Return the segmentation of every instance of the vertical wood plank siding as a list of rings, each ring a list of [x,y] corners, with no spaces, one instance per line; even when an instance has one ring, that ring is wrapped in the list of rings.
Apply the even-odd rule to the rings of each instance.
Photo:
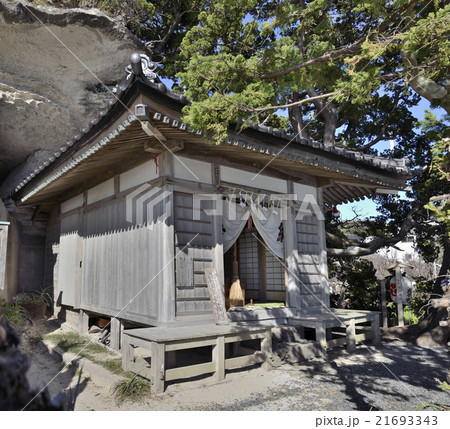
[[[158,223],[153,224],[153,229],[147,228],[146,217],[146,205],[133,205],[132,219],[127,219],[126,206],[126,199],[112,201],[100,207],[85,209],[83,224],[83,272],[81,302],[83,308],[105,309],[108,314],[120,312],[120,317],[135,320],[137,315],[141,319],[156,319],[158,315],[157,302],[160,280],[158,273],[161,268],[158,264]],[[139,216],[136,211],[144,211]]]
[[[59,269],[58,272],[58,297],[56,297],[61,304],[71,306],[75,306],[75,291],[78,286],[76,283],[77,275],[77,271],[79,267],[78,242],[80,235],[79,215],[77,212],[67,215],[61,217],[60,244]]]
[[[193,194],[174,192],[175,255],[176,275],[176,316],[211,313],[212,309],[203,269],[214,267],[214,253],[213,226],[212,217],[200,210],[199,219],[194,219],[193,202]],[[202,208],[208,208],[207,202],[202,202]]]
[[[299,271],[300,289],[301,293],[300,300],[301,308],[321,305],[323,284],[323,275],[321,269],[321,261],[319,237],[319,225],[316,216],[305,216],[300,220],[296,221],[298,251],[299,257]]]
[[[46,232],[45,253],[45,259],[44,280],[43,284],[44,288],[52,288],[56,280],[54,278],[54,269],[56,262],[57,255],[53,254],[53,246],[59,242],[59,231],[58,213],[56,209],[53,209],[50,214],[50,218],[48,223]]]

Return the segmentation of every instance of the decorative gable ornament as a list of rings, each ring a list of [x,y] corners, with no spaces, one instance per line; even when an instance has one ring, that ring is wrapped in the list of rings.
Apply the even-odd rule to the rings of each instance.
[[[141,68],[144,75],[150,82],[155,83],[157,76],[155,72],[159,65],[151,61],[150,57],[144,54],[138,54],[136,53],[131,56],[131,64],[126,66],[125,70],[128,74],[127,79],[134,73],[138,70],[136,67],[140,61]]]

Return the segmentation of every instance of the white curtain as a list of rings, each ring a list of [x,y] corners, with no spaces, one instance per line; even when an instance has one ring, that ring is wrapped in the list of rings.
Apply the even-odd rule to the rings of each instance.
[[[223,206],[223,252],[226,253],[232,246],[236,241],[244,228],[247,221],[250,215],[250,211],[248,207],[243,208],[238,204],[237,204],[232,201],[226,201]]]
[[[252,221],[265,243],[274,254],[280,258],[284,258],[284,250],[282,224],[281,207],[276,209],[272,207],[267,208],[256,205],[251,201],[249,205],[244,207],[231,201],[227,201],[224,205],[223,216],[223,241],[224,253],[229,250],[238,238],[245,226],[250,216],[252,217]]]

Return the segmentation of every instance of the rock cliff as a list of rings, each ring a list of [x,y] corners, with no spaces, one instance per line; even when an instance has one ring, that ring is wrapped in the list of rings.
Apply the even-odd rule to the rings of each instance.
[[[108,102],[114,96],[111,92],[118,81],[125,76],[125,68],[133,51],[144,52],[146,48],[122,24],[96,9],[73,9],[38,6],[29,3],[0,0],[0,198],[6,198],[20,180],[31,172],[54,151],[85,127],[98,111],[106,107]]]

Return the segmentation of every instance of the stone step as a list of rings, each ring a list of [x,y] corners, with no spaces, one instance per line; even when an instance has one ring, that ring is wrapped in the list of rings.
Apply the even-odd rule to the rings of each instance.
[[[277,326],[272,328],[272,340],[274,344],[279,343],[286,343],[290,342],[301,343],[307,343],[307,340],[303,339],[301,328],[294,326],[283,325]]]
[[[307,360],[311,360],[317,358],[321,358],[325,356],[325,352],[317,342],[313,341],[302,342],[304,343],[293,342],[289,342],[281,344],[273,344],[273,354],[277,356],[282,363],[293,364]]]

